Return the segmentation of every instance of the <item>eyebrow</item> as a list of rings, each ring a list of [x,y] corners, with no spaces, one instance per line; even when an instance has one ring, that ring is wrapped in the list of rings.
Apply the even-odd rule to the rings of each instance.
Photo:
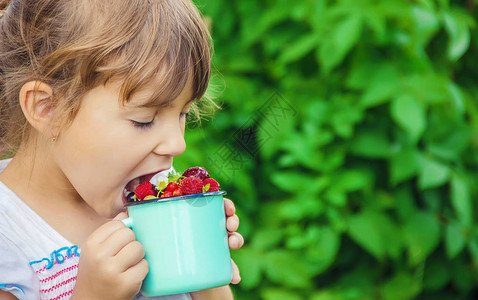
[[[158,104],[156,101],[151,101],[145,104],[141,104],[135,105],[137,104],[131,104],[132,107],[138,108],[145,107],[145,108],[156,107],[162,108],[167,107],[171,104],[172,101],[165,101],[161,103]],[[192,97],[184,104],[187,105],[197,99],[194,97]]]

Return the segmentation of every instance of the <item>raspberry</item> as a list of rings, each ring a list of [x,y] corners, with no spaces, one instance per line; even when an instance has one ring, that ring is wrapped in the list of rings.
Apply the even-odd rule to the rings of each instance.
[[[205,188],[203,192],[215,192],[220,190],[220,186],[218,182],[215,179],[211,178],[207,178],[203,180],[204,189]],[[209,187],[207,189],[206,186],[208,183],[209,185]]]
[[[178,184],[175,182],[172,182],[168,183],[168,184],[166,188],[166,190],[173,192],[177,189],[178,189]]]
[[[138,200],[145,200],[143,199],[147,196],[156,196],[157,192],[152,183],[148,182],[144,182],[137,187],[134,192]]]
[[[166,190],[161,196],[160,198],[172,197],[173,196],[173,192]]]
[[[192,167],[188,169],[183,172],[182,176],[187,177],[195,177],[200,179],[203,180],[210,177],[209,173],[208,172],[205,168],[196,166],[197,167]]]
[[[200,193],[202,192],[203,182],[201,179],[194,177],[187,177],[183,179],[182,179],[179,185],[183,193],[183,195],[187,195]]]
[[[182,190],[179,188],[177,188],[177,189],[173,191],[173,196],[182,196],[183,194]]]

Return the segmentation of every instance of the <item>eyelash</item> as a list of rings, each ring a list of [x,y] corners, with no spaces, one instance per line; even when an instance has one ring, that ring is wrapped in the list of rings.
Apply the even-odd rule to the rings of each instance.
[[[144,122],[139,122],[131,120],[134,126],[140,129],[147,129],[151,128],[154,124],[154,118],[152,121],[143,123]],[[187,113],[181,113],[180,117],[182,118],[183,117],[187,120],[188,120],[190,116],[189,112]]]
[[[133,125],[138,128],[141,129],[147,129],[152,127],[154,123],[154,118],[152,121],[144,123],[135,121],[132,121]]]

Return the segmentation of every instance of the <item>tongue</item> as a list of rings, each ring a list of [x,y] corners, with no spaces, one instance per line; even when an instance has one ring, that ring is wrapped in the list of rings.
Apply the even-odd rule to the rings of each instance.
[[[148,174],[139,177],[132,180],[126,185],[125,189],[129,192],[134,192],[137,187],[142,183],[150,181],[151,179],[155,174]]]

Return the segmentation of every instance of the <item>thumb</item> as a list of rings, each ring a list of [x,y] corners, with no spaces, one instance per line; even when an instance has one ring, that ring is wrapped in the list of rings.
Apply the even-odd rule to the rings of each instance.
[[[113,220],[122,220],[128,218],[128,216],[127,212],[123,212],[125,211],[119,213],[119,214],[115,216]]]

